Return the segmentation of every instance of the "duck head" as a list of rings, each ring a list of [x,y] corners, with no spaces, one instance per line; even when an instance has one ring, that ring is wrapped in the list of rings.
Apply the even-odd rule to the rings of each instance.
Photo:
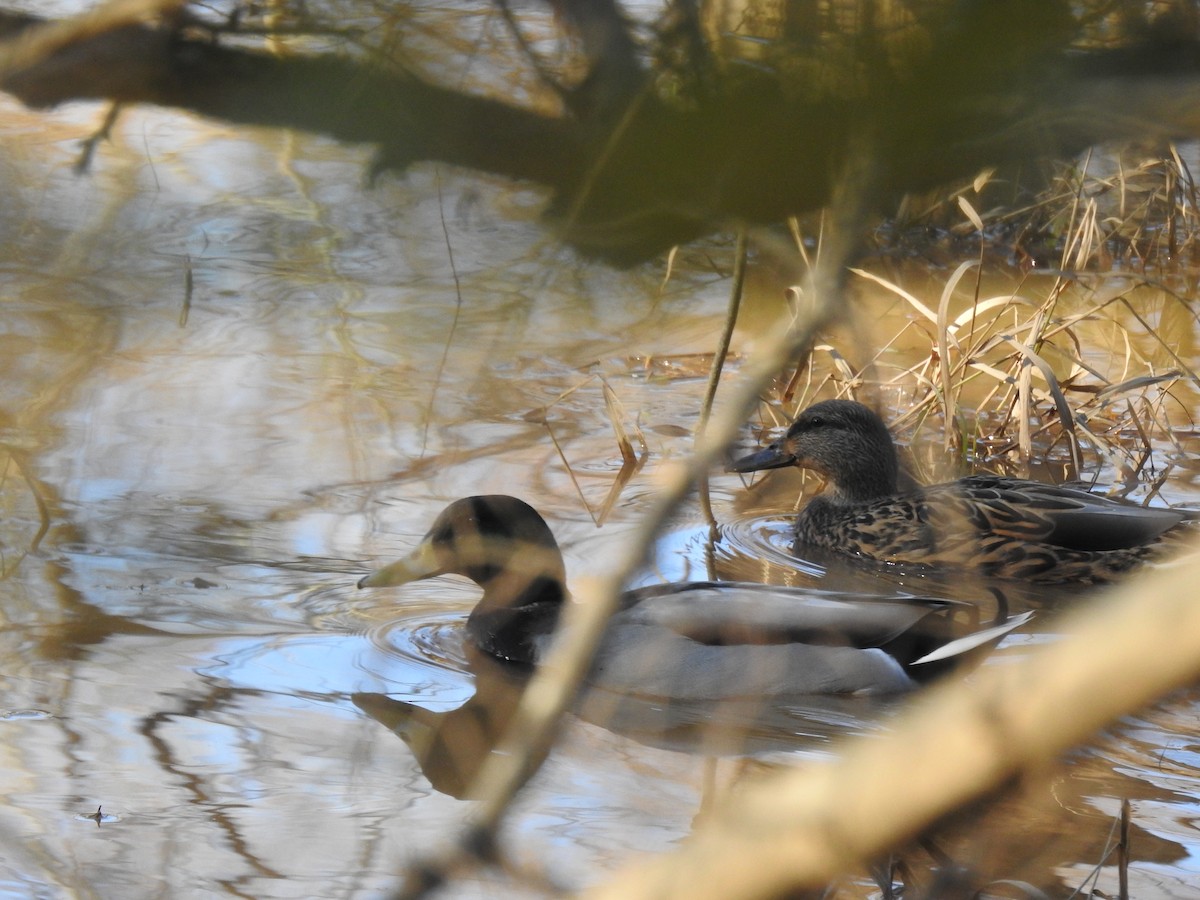
[[[471,579],[483,589],[483,596],[468,618],[467,632],[481,649],[498,657],[526,663],[534,662],[543,638],[553,631],[565,596],[565,572],[562,554],[547,524],[533,508],[517,498],[504,495],[471,496],[451,503],[438,517],[415,549],[407,556],[359,580],[358,588],[395,586],[447,574],[457,574]]]
[[[759,451],[730,463],[729,470],[735,472],[751,472],[794,465],[816,471],[831,483],[835,499],[847,502],[866,500],[894,494],[897,488],[898,460],[893,439],[882,419],[867,406],[854,401],[834,399],[820,402],[805,409],[789,428],[782,438]]]

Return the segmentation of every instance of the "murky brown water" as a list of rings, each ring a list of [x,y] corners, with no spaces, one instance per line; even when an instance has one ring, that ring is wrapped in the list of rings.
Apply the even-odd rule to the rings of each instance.
[[[457,629],[475,594],[452,580],[360,595],[353,583],[363,570],[408,548],[447,500],[470,493],[517,492],[547,514],[575,573],[602,569],[651,494],[656,464],[689,448],[710,352],[725,308],[727,245],[687,250],[665,289],[658,266],[621,274],[583,265],[556,248],[536,225],[536,194],[428,166],[368,191],[359,189],[367,154],[309,137],[242,131],[159,111],[128,111],[88,177],[72,175],[77,141],[99,118],[91,106],[32,116],[0,96],[6,203],[0,217],[0,465],[0,646],[4,652],[0,831],[0,892],[13,896],[351,896],[386,889],[401,863],[453,834],[471,810],[437,753],[420,757],[391,731],[395,711],[373,694],[442,714],[480,698],[503,706],[508,688],[468,659]],[[751,758],[696,753],[696,732],[713,710],[586,706],[523,794],[504,837],[519,860],[540,865],[567,888],[591,883],[639,853],[669,850],[684,838],[711,787],[767,763],[829,753],[835,736],[886,727],[886,710],[845,701],[719,716],[749,724]],[[1193,692],[1122,723],[1050,776],[943,841],[954,858],[1061,892],[1092,883],[1114,892],[1114,859],[1103,855],[1121,799],[1133,802],[1133,896],[1192,897],[1200,875],[1200,753],[1196,738],[1200,696]],[[716,511],[730,526],[714,557],[719,575],[775,577],[760,561],[786,558],[779,522],[762,516],[787,508],[790,485],[748,495],[735,476],[713,479]],[[600,530],[592,524],[622,464],[602,391],[606,383],[622,402],[627,428],[641,427],[649,456]],[[707,576],[705,532],[694,504],[657,549],[655,579]],[[1196,466],[1181,465],[1162,493],[1171,502],[1200,500]],[[1128,349],[1098,325],[1090,362],[1111,371]],[[999,661],[1053,635],[1049,625],[1009,641]],[[1194,362],[1194,323],[1185,318],[1176,345]],[[495,883],[470,881],[456,893],[495,895]],[[904,306],[882,290],[866,301],[899,312]],[[853,580],[813,565],[811,583]],[[761,296],[775,298],[780,288],[763,275]],[[870,895],[872,888],[854,882],[845,895]]]

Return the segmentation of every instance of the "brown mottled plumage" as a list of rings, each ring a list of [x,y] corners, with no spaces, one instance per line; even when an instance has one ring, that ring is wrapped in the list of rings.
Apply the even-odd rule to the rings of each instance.
[[[779,441],[730,465],[732,471],[745,472],[794,465],[815,470],[829,481],[831,490],[811,500],[796,518],[796,541],[882,562],[970,569],[988,576],[1044,583],[1100,583],[1110,581],[1161,551],[1163,534],[1188,517],[1180,511],[1139,507],[1078,490],[1002,476],[976,475],[906,493],[897,491],[898,462],[894,442],[880,416],[861,403],[830,399],[806,408]]]

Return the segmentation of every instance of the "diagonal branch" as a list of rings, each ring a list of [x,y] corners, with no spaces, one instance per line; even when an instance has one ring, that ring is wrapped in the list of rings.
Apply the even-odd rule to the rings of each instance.
[[[1104,601],[1098,600],[1063,623],[1064,640],[1032,650],[1020,664],[985,667],[966,681],[936,686],[895,722],[892,735],[847,742],[837,761],[790,770],[745,787],[696,832],[679,852],[629,866],[614,879],[590,893],[593,898],[705,900],[724,897],[769,898],[818,887],[904,843],[943,816],[986,795],[1021,773],[1037,771],[1108,723],[1200,678],[1200,609],[1192,589],[1200,575],[1200,558],[1129,583]]]
[[[865,126],[875,130],[881,168],[873,208],[901,192],[929,189],[991,166],[1043,156],[1068,156],[1100,140],[1200,134],[1200,41],[1174,41],[1170,54],[1152,43],[1110,51],[1072,49],[1072,21],[1057,22],[1065,5],[1023,0],[1031,19],[998,13],[993,4],[975,4],[951,19],[919,23],[925,37],[894,61],[877,41],[863,40],[858,55],[781,56],[779,68],[708,67],[707,47],[683,40],[675,95],[649,67],[657,48],[639,48],[616,0],[559,0],[556,7],[579,43],[583,76],[552,112],[441,87],[386,60],[292,54],[282,58],[243,46],[223,46],[184,23],[178,0],[118,0],[63,24],[0,12],[0,87],[37,108],[82,98],[170,106],[242,124],[297,128],[379,146],[378,169],[402,169],[419,161],[436,160],[544,185],[553,193],[549,213],[566,240],[587,253],[622,263],[636,262],[733,222],[771,223],[827,204],[854,133]],[[820,79],[788,74],[790,68],[829,73]],[[980,52],[973,42],[987,39],[991,52]],[[683,3],[685,23],[694,4]]]
[[[470,795],[482,798],[471,826],[454,848],[436,860],[420,862],[408,870],[403,897],[419,897],[477,859],[495,859],[498,831],[517,792],[547,754],[560,729],[563,715],[582,686],[609,617],[616,610],[623,586],[645,561],[654,539],[701,476],[718,463],[757,403],[761,394],[784,365],[811,344],[815,335],[845,308],[838,302],[848,263],[858,251],[865,218],[875,192],[879,168],[877,150],[868,133],[855,142],[843,166],[823,254],[807,280],[805,294],[811,298],[807,313],[798,321],[786,316],[744,367],[724,403],[697,438],[693,454],[662,467],[657,496],[625,543],[626,552],[610,573],[576,581],[576,603],[567,608],[561,635],[549,657],[530,681],[503,740],[483,764]]]

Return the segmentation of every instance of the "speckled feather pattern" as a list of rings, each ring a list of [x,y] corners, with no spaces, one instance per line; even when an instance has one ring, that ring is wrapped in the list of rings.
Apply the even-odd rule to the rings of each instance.
[[[801,413],[783,438],[761,451],[733,463],[731,469],[742,472],[793,465],[818,471],[830,482],[830,490],[810,501],[796,518],[796,545],[810,545],[880,562],[974,571],[985,576],[1043,583],[1105,583],[1162,552],[1186,515],[1174,510],[1146,509],[1070,488],[992,475],[977,475],[907,493],[897,493],[897,453],[884,421],[865,405],[844,399],[818,402]]]
[[[977,476],[910,494],[885,497],[872,501],[842,504],[823,496],[815,498],[798,515],[795,526],[797,544],[821,547],[868,559],[895,564],[975,570],[986,576],[1049,583],[1105,583],[1163,551],[1162,541],[1125,548],[1094,551],[1064,547],[1043,541],[1054,531],[1053,514],[1063,507],[1044,498],[1031,498],[1020,490],[1024,482],[989,476]]]

